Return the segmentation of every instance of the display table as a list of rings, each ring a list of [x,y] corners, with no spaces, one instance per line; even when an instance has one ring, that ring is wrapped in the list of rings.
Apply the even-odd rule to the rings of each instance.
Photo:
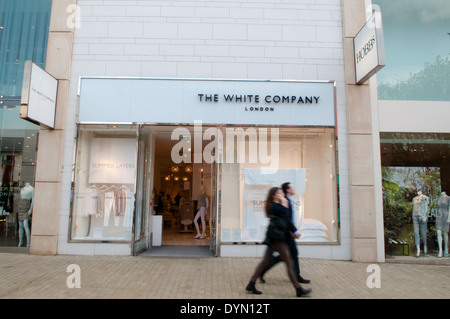
[[[151,222],[152,242],[152,246],[161,246],[162,242],[162,226],[163,216],[161,215],[151,215]]]
[[[402,254],[405,256],[409,256],[410,253],[409,246],[404,240],[394,240],[390,238],[388,240],[388,245],[386,245],[386,252],[392,256],[394,254],[393,250],[398,247],[401,247],[402,249]]]

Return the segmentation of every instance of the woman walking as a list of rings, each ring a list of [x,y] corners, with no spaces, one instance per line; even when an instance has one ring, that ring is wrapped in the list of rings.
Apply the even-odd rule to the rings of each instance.
[[[269,191],[265,205],[265,210],[266,216],[270,218],[270,221],[265,239],[263,243],[271,247],[273,250],[278,252],[281,258],[286,264],[288,275],[291,282],[296,290],[297,297],[300,297],[309,293],[312,290],[302,288],[295,274],[293,260],[286,242],[293,236],[297,239],[300,235],[292,235],[297,231],[291,220],[289,218],[288,203],[281,189],[277,187],[273,187]],[[267,247],[263,260],[259,263],[246,288],[246,290],[255,294],[261,294],[261,291],[258,291],[255,286],[256,280],[264,273],[264,269],[270,264],[270,249]]]

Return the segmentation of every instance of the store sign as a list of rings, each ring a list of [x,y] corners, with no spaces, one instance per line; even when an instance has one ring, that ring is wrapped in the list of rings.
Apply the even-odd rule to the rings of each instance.
[[[92,184],[97,183],[106,184],[104,183],[123,184],[134,184],[136,179],[136,139],[130,138],[93,138],[92,140],[90,152],[89,180],[88,182]]]
[[[81,77],[79,93],[80,97],[79,123],[174,123],[193,123],[198,120],[206,124],[234,124],[279,125],[329,126],[335,126],[335,82],[329,81],[304,82],[298,81],[228,80],[126,78],[99,78]]]
[[[225,94],[221,97],[220,94],[198,94],[199,102],[216,102],[233,103],[238,104],[236,103],[244,104],[244,111],[267,111],[271,112],[275,111],[275,107],[279,104],[318,104],[320,96],[309,96],[269,95],[261,96],[257,94],[256,95],[250,94]],[[263,102],[266,106],[258,106]]]
[[[375,12],[369,19],[354,39],[356,84],[362,84],[378,71],[385,66],[385,62],[384,41],[381,14],[380,12]]]
[[[22,92],[20,114],[21,118],[37,124],[42,124],[54,129],[55,121],[56,102],[58,81],[48,73],[30,60],[25,62]]]

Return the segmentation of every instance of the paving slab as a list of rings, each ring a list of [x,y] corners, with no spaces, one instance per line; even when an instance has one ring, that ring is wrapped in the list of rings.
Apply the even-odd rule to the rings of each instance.
[[[262,295],[254,295],[246,292],[245,287],[256,266],[260,262],[259,258],[212,257],[206,258],[130,256],[41,256],[13,253],[0,253],[0,298],[5,299],[157,299],[230,299],[249,300],[298,299],[295,295],[295,291],[288,279],[284,263],[279,263],[265,275],[266,283],[257,283],[257,288],[262,291]],[[403,263],[388,263],[372,264],[347,261],[312,259],[301,259],[300,264],[303,277],[311,279],[311,284],[303,286],[312,288],[312,293],[303,299],[447,299],[450,295],[450,266]]]

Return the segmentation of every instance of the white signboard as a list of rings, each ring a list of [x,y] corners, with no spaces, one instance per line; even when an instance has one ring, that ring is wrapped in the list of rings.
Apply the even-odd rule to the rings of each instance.
[[[295,186],[296,193],[292,198],[294,209],[293,219],[296,225],[302,215],[302,197],[305,191],[305,179],[306,174],[305,169],[278,169],[274,170],[268,169],[244,169],[243,227],[242,236],[242,241],[263,241],[268,223],[264,210],[266,197],[269,189],[274,186],[280,187],[284,182],[288,182]]]
[[[385,66],[384,42],[381,16],[381,12],[375,12],[369,19],[354,39],[356,84],[362,84],[378,71]]]
[[[89,183],[102,183],[125,184],[134,184],[136,179],[136,139],[131,138],[93,138],[91,143],[90,156],[89,179]]]
[[[319,126],[335,126],[335,82],[308,82],[286,81],[241,80],[163,79],[142,78],[80,78],[80,94],[79,123],[182,123],[193,123],[198,120],[204,123],[217,124],[292,125]]]
[[[54,129],[55,119],[57,89],[58,81],[44,70],[31,61],[25,61],[20,113],[20,117],[37,124],[42,124]]]

